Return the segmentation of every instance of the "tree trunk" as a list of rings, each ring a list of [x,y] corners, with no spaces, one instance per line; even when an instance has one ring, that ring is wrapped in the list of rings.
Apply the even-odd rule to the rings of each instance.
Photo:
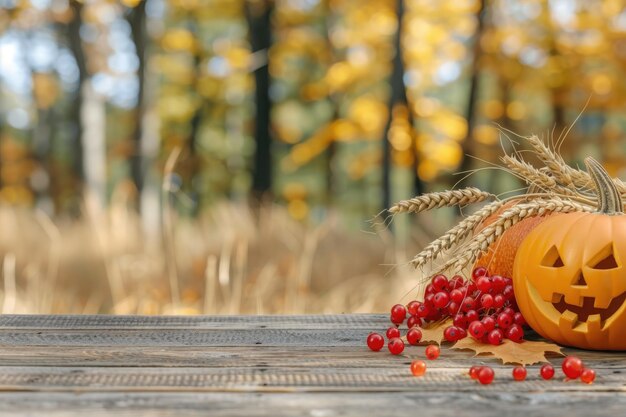
[[[145,78],[146,28],[146,12],[145,14],[146,1],[141,1],[136,7],[131,10],[128,16],[128,21],[131,27],[132,37],[135,47],[139,65],[137,71],[138,80],[139,88],[138,86],[137,102],[135,110],[135,123],[132,135],[132,153],[130,157],[130,168],[132,180],[137,190],[137,195],[140,196],[144,183],[145,169],[141,152],[142,125],[145,112],[144,98]]]
[[[77,88],[70,113],[70,115],[74,128],[72,132],[72,168],[74,179],[78,193],[82,192],[82,187],[84,179],[83,152],[83,128],[81,118],[81,113],[83,102],[83,87],[85,82],[88,78],[88,73],[86,63],[86,59],[80,36],[80,30],[83,22],[82,17],[82,13],[83,3],[74,0],[70,3],[73,14],[73,16],[67,27],[68,41],[68,45],[79,69],[79,80]]]
[[[391,93],[388,106],[388,119],[383,133],[382,142],[383,153],[382,164],[382,209],[386,210],[390,207],[391,201],[391,148],[388,136],[391,127],[393,107],[397,105],[408,105],[408,102],[403,77],[405,72],[401,46],[402,30],[402,23],[404,15],[404,0],[396,0],[397,32],[394,39],[394,43],[395,55],[392,62],[393,67],[390,79],[391,85]],[[415,188],[421,191],[422,187],[420,180],[416,175]]]
[[[255,95],[256,116],[254,133],[256,149],[252,174],[253,186],[253,192],[258,196],[271,192],[272,182],[272,165],[271,144],[270,121],[271,103],[269,93],[270,84],[269,65],[265,64],[255,69],[254,74],[256,86]],[[250,41],[253,53],[263,53],[268,54],[271,46],[271,18],[273,6],[271,1],[264,1],[261,7],[246,1],[245,9],[249,27]]]
[[[467,132],[463,145],[463,158],[460,169],[461,172],[466,172],[470,170],[472,166],[472,158],[467,155],[475,155],[475,150],[473,136],[473,130],[475,126],[476,118],[476,106],[478,99],[480,73],[479,64],[481,52],[480,40],[484,29],[485,11],[485,0],[481,0],[480,7],[477,13],[478,24],[474,41],[474,53],[467,106],[466,110]],[[461,181],[460,185],[466,181]]]

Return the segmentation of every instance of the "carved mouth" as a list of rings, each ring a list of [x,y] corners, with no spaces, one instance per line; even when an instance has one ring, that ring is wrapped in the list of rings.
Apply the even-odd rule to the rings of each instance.
[[[626,301],[626,291],[617,297],[613,298],[608,307],[604,309],[594,307],[595,298],[591,297],[583,297],[582,305],[575,305],[567,303],[566,304],[564,295],[559,293],[554,293],[552,299],[552,304],[557,311],[562,314],[570,312],[577,316],[576,321],[581,322],[587,322],[590,316],[599,315],[602,322],[604,322],[612,317]]]
[[[553,322],[561,326],[567,327],[584,333],[589,332],[599,332],[603,331],[617,318],[622,316],[626,310],[626,291],[611,300],[610,304],[605,308],[594,307],[595,297],[581,297],[579,304],[570,304],[566,302],[563,294],[559,293],[552,293],[552,300],[544,300],[540,295],[536,288],[529,282],[527,282],[527,287],[534,305],[538,309]]]

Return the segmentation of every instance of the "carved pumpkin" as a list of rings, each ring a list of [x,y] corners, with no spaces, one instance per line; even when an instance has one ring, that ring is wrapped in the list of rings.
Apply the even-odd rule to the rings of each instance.
[[[626,350],[626,232],[626,217],[620,195],[603,167],[590,157],[584,161],[596,187],[598,203],[598,213],[584,213],[580,212],[552,215],[531,231],[520,246],[515,260],[513,278],[517,304],[528,324],[541,335],[560,344],[595,350]]]
[[[473,267],[473,269],[480,266],[485,267],[491,275],[499,275],[507,277],[512,277],[515,257],[519,247],[528,234],[538,225],[544,221],[547,217],[531,217],[521,221],[505,231],[501,237],[490,246],[487,252],[478,258]],[[507,210],[515,205],[518,201],[513,201],[505,204],[492,215],[485,219],[477,229],[477,233],[497,220],[499,216]]]

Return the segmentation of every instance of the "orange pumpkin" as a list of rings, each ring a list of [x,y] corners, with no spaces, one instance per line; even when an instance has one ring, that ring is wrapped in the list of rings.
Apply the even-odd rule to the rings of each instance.
[[[528,324],[541,335],[560,344],[595,350],[626,350],[626,245],[626,217],[620,195],[603,167],[590,157],[584,161],[596,187],[599,210],[595,213],[578,212],[552,215],[531,231],[520,246],[515,260],[513,278],[517,304]]]
[[[547,217],[543,216],[541,217],[532,217],[525,219],[514,225],[503,233],[501,237],[490,246],[487,252],[477,259],[474,265],[474,268],[481,266],[486,268],[491,275],[499,275],[512,278],[514,261],[518,248],[529,233],[538,225],[544,221]],[[502,213],[516,204],[516,200],[505,204],[491,216],[484,220],[478,228],[478,232],[497,220]]]

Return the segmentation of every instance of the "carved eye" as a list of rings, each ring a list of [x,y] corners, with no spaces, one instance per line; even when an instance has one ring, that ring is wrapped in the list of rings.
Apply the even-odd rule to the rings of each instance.
[[[543,266],[555,268],[563,267],[564,265],[560,255],[556,246],[552,246],[548,251],[541,262],[542,267]]]
[[[614,256],[613,245],[611,244],[604,249],[589,262],[591,269],[606,270],[614,269],[619,266]]]

